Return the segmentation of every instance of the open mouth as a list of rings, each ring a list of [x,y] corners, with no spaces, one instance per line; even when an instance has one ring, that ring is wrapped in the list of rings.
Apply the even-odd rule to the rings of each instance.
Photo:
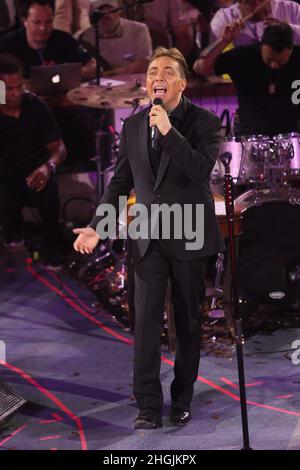
[[[167,91],[167,89],[165,87],[161,86],[156,86],[158,87],[154,87],[154,92],[155,96],[160,97],[162,97],[166,95]]]

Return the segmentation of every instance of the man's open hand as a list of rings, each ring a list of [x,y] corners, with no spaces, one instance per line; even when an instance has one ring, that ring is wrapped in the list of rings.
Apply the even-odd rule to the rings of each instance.
[[[77,234],[78,236],[75,241],[73,245],[75,250],[80,253],[83,254],[91,254],[97,245],[100,239],[100,238],[94,229],[90,227],[85,227],[87,228],[77,228],[73,230],[73,233]]]

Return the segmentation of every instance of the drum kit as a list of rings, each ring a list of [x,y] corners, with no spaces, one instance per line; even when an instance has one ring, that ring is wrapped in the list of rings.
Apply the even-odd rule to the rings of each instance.
[[[262,135],[257,135],[225,138],[220,146],[219,155],[211,176],[211,184],[213,189],[218,193],[220,185],[223,181],[225,172],[224,167],[221,162],[220,156],[226,152],[230,152],[232,156],[230,168],[230,172],[236,185],[243,185],[259,187],[266,186],[274,189],[285,185],[289,178],[300,175],[300,135],[295,133],[288,134],[279,134],[272,138]]]
[[[223,191],[225,168],[222,162],[222,156],[228,152],[231,154],[230,170],[234,185],[234,217],[238,256],[238,278],[240,302],[275,306],[298,306],[300,299],[298,285],[299,281],[300,251],[298,236],[300,209],[300,191],[295,187],[300,180],[300,135],[295,133],[277,135],[273,137],[258,135],[224,138],[220,146],[218,158],[211,174],[211,187],[219,202]],[[215,284],[215,293],[226,296],[220,281],[220,271],[224,270],[224,255],[220,253],[216,267],[218,271]],[[216,211],[223,236],[227,236],[227,226],[224,208],[218,209],[220,202],[216,203]],[[213,296],[211,307],[211,316],[219,317],[220,313],[216,308],[217,294]]]

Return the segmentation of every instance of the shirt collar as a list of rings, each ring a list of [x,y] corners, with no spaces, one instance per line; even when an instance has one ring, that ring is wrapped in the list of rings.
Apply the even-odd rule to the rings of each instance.
[[[99,30],[100,38],[105,39],[109,39],[113,38],[114,39],[119,38],[123,36],[123,27],[122,20],[121,17],[117,26],[113,32],[109,35],[105,35],[101,34],[100,27]]]
[[[179,121],[183,120],[184,114],[183,97],[181,97],[180,101],[177,107],[169,112],[168,113],[169,117],[173,120]]]

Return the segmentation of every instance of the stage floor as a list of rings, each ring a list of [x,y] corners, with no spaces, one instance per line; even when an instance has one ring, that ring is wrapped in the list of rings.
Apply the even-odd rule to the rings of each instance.
[[[109,313],[98,306],[92,293],[62,272],[58,275],[46,271],[38,264],[27,264],[24,255],[13,261],[0,257],[0,340],[5,342],[6,356],[0,361],[0,376],[29,401],[20,411],[0,426],[0,449],[5,450],[83,450],[87,449],[118,450],[200,450],[205,449],[218,450],[241,449],[242,437],[235,348],[233,346],[231,357],[218,357],[203,351],[193,404],[193,421],[185,427],[177,428],[169,426],[167,416],[170,409],[169,387],[172,380],[173,355],[162,350],[161,375],[165,397],[164,428],[151,431],[133,431],[132,423],[137,413],[132,391],[133,339],[132,334],[120,326]],[[300,449],[300,365],[294,365],[292,343],[300,338],[300,329],[279,330],[274,334],[252,336],[245,344],[245,364],[251,445],[255,449]]]

